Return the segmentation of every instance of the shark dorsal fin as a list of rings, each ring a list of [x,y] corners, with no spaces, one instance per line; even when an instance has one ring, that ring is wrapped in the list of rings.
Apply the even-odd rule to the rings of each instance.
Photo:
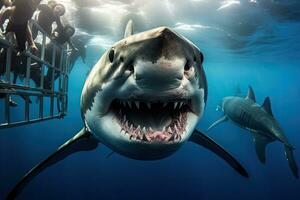
[[[132,20],[129,20],[127,23],[124,34],[124,38],[128,37],[132,35],[133,35],[133,24]]]
[[[271,102],[269,97],[266,97],[262,105],[262,108],[268,113],[272,116],[273,116],[272,110],[271,107]]]
[[[251,86],[249,86],[248,93],[246,98],[253,100],[255,103],[256,101],[255,95]]]

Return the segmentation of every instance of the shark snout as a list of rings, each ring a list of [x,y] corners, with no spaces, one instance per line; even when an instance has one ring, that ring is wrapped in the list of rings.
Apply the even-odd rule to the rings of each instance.
[[[175,58],[171,60],[161,58],[155,63],[141,61],[137,62],[135,68],[134,77],[138,86],[145,88],[149,88],[162,90],[169,90],[174,89],[179,87],[182,81],[184,74],[184,59]]]

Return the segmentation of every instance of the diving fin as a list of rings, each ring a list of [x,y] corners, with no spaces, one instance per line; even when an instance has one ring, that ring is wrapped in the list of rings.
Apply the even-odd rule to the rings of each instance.
[[[261,163],[265,164],[266,159],[265,154],[266,145],[274,141],[274,140],[269,139],[266,137],[257,133],[253,133],[254,141],[256,152],[257,155]]]
[[[212,124],[211,124],[207,130],[208,131],[213,128],[219,124],[228,120],[228,117],[227,116],[223,116],[223,117],[219,119]]]
[[[210,138],[199,131],[197,130],[195,130],[191,136],[189,140],[190,141],[202,146],[210,150],[226,161],[229,165],[233,168],[241,175],[245,177],[249,177],[248,173],[247,172],[244,168],[235,158],[219,145],[214,141]]]
[[[64,144],[57,149],[57,151],[52,154],[47,158],[38,164],[29,171],[15,186],[10,192],[7,197],[6,199],[9,200],[15,199],[17,196],[28,183],[36,176],[45,169],[50,166],[64,159],[70,155],[76,152],[81,151],[87,151],[95,149],[98,145],[99,141],[95,138],[94,138],[92,134],[83,128],[82,130],[77,133],[74,137],[69,140]]]
[[[289,163],[290,168],[292,172],[296,179],[297,178],[298,180],[299,176],[298,173],[298,169],[293,153],[293,148],[287,145],[284,145],[285,151],[286,156]]]

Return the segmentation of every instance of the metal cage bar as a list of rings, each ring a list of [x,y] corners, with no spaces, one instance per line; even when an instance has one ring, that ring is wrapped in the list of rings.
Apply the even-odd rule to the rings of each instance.
[[[24,125],[57,118],[61,118],[66,115],[67,111],[68,85],[68,73],[69,60],[68,47],[66,49],[52,40],[51,36],[46,33],[37,23],[31,20],[30,27],[35,26],[42,35],[41,52],[40,56],[37,56],[28,51],[20,55],[26,57],[25,68],[24,72],[25,78],[22,84],[12,83],[11,79],[12,67],[12,55],[17,53],[14,48],[14,44],[11,36],[7,39],[0,39],[1,46],[6,49],[6,53],[5,57],[6,61],[5,66],[5,81],[0,81],[0,94],[4,94],[5,98],[0,100],[4,105],[4,122],[0,121],[0,129]],[[18,96],[24,98],[24,120],[12,121],[11,116],[11,110],[10,99],[13,97]],[[45,60],[46,56],[47,37],[52,42],[53,46],[52,53],[52,57],[50,61]],[[33,86],[30,83],[31,77],[36,75],[34,70],[40,70],[39,85]],[[30,106],[35,106],[38,110],[38,117],[33,118],[30,114]],[[46,87],[45,82],[45,75],[46,69],[50,76],[48,79],[50,79],[50,87]],[[38,103],[31,102],[30,98],[38,98]],[[49,106],[49,115],[45,113],[45,106]],[[56,111],[54,102],[56,99],[58,103]],[[50,98],[50,102],[45,101],[45,97]],[[60,50],[60,55],[56,57],[56,53]],[[58,87],[54,88],[57,81]],[[59,62],[56,62],[58,58]]]

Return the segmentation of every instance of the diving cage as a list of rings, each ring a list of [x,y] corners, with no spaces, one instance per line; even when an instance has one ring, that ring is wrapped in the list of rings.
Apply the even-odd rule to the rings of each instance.
[[[2,56],[0,60],[0,129],[29,124],[52,119],[61,119],[67,114],[68,104],[68,88],[69,64],[70,50],[68,45],[65,47],[55,42],[33,19],[30,23],[30,28],[35,27],[39,32],[39,38],[41,42],[38,55],[36,55],[27,50],[20,55],[16,50],[12,35],[6,35],[6,37],[0,37],[0,47]],[[22,105],[12,105],[17,98]],[[17,80],[18,76],[20,79],[19,83]]]

